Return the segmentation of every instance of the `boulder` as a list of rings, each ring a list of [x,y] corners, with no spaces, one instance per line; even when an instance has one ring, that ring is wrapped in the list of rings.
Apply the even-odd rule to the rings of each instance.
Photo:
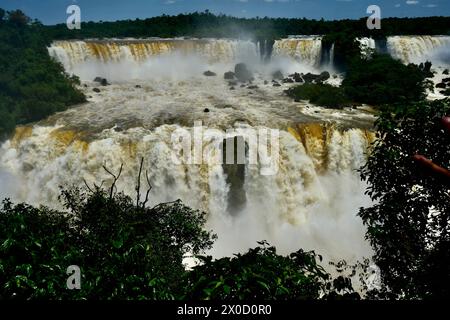
[[[300,74],[296,72],[297,73],[295,73],[289,76],[296,82],[299,83],[305,82],[304,81],[302,77],[301,74]]]
[[[277,80],[282,80],[284,77],[281,71],[279,70],[278,70],[273,73],[272,74],[272,79]]]
[[[107,86],[109,84],[106,78],[96,77],[94,80],[94,82],[100,83],[103,86]]]
[[[294,83],[294,80],[290,78],[286,78],[285,80],[284,78],[282,82],[285,83]]]
[[[235,90],[235,88],[236,87],[232,86],[231,85],[230,90]]]
[[[319,75],[311,74],[312,73],[308,73],[303,76],[303,80],[307,83],[311,83],[315,81],[319,78]]]
[[[136,85],[135,88],[142,88],[141,85]]]
[[[249,69],[248,69],[246,64],[242,63],[240,63],[235,66],[235,76],[238,80],[242,82],[246,82],[251,80],[253,79],[253,75]]]
[[[323,72],[322,72],[316,80],[316,82],[322,82],[328,80],[330,77],[330,73],[326,71],[325,71]]]
[[[441,81],[444,82],[450,82],[450,77],[446,77],[448,78],[445,78]]]
[[[449,75],[450,72],[449,69],[445,69],[443,72],[443,74],[448,75]]]
[[[277,82],[274,82],[273,85],[273,87],[279,87],[282,85]]]
[[[101,92],[102,91],[98,88],[93,88],[93,91],[97,93]]]
[[[228,84],[230,86],[234,86],[238,85],[237,81],[229,81]]]
[[[208,70],[209,71],[206,71],[202,74],[205,76],[209,77],[216,76],[216,73],[213,72]]]
[[[207,108],[205,108],[204,111],[205,113],[209,113],[211,111]]]
[[[231,72],[225,72],[224,75],[224,79],[227,80],[233,80],[235,77],[235,73],[230,71]]]
[[[258,86],[256,85],[252,85],[247,87],[249,89],[258,89]]]
[[[446,87],[446,83],[442,82],[437,84],[435,84],[437,85],[434,87],[439,88],[445,89]]]

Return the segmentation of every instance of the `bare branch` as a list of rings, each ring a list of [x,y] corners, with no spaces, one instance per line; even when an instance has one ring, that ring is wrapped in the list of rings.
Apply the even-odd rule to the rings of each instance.
[[[110,188],[110,199],[114,198],[113,197],[114,191],[115,188],[117,190],[116,184],[118,180],[119,179],[123,169],[123,163],[122,163],[119,171],[117,175],[117,176],[110,171],[105,167],[107,166],[103,165],[104,170],[114,178],[113,182]]]
[[[152,185],[151,185],[147,169],[146,172],[146,178],[148,186],[148,188],[146,194],[145,200],[142,204],[142,206],[144,209],[149,199],[147,198],[149,198],[149,194],[152,189]]]
[[[87,189],[92,193],[93,193],[93,191],[89,186],[85,179],[83,177],[83,181]],[[95,187],[95,184],[94,185]]]
[[[139,170],[137,183],[136,188],[137,195],[136,198],[136,207],[139,207],[140,197],[140,186],[141,176],[143,165],[144,158],[142,157],[141,159],[140,166]]]

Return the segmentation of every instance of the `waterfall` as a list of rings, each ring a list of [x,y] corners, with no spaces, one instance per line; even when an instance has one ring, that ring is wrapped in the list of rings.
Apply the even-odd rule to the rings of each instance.
[[[450,49],[450,36],[393,36],[387,38],[387,50],[393,57],[399,59],[405,63],[420,63],[426,60],[430,60],[435,63],[450,63],[449,55]]]
[[[91,77],[89,70],[94,66],[99,69],[99,74],[108,71],[112,66],[116,67],[121,66],[124,71],[138,73],[149,64],[156,64],[160,61],[172,57],[175,63],[180,66],[180,60],[188,61],[214,63],[226,63],[238,61],[253,61],[259,58],[260,54],[256,44],[252,41],[217,39],[152,39],[136,40],[132,39],[124,40],[109,39],[109,40],[63,41],[54,41],[48,49],[50,55],[62,63],[68,72],[83,75],[87,74]]]
[[[223,165],[212,163],[207,165],[175,164],[171,159],[172,142],[171,135],[180,125],[162,125],[150,130],[140,127],[118,132],[113,129],[106,129],[94,137],[78,130],[70,130],[61,126],[46,126],[40,125],[18,128],[14,136],[2,146],[0,153],[1,169],[22,182],[14,200],[23,201],[33,204],[57,205],[61,186],[84,186],[84,180],[89,184],[104,182],[106,187],[112,178],[102,169],[102,164],[115,171],[123,162],[124,170],[117,187],[133,197],[140,157],[144,157],[147,170],[153,187],[150,198],[152,204],[180,199],[193,208],[204,210],[209,213],[208,226],[220,235],[216,249],[218,255],[229,254],[254,246],[257,240],[265,239],[278,246],[281,251],[287,252],[301,248],[312,249],[327,253],[336,258],[362,256],[370,250],[368,244],[362,241],[364,232],[361,222],[352,212],[369,201],[363,194],[364,186],[355,171],[364,163],[366,150],[373,137],[371,132],[361,129],[340,130],[331,125],[319,124],[298,124],[280,132],[280,147],[279,170],[274,176],[264,176],[260,174],[258,165],[246,165],[239,188],[244,191],[242,207],[237,213],[230,212],[228,197],[234,196]],[[213,136],[204,140],[205,147],[216,142]]]
[[[359,47],[363,56],[367,56],[370,55],[371,52],[376,50],[376,42],[374,39],[366,37],[361,37],[363,38],[357,38],[356,41],[359,42]]]
[[[322,51],[322,37],[314,36],[298,36],[286,39],[276,40],[273,47],[273,51],[272,56],[290,57],[303,64],[314,67],[319,67],[321,63]]]

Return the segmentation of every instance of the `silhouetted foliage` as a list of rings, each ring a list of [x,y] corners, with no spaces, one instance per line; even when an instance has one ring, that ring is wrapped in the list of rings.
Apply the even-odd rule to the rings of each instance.
[[[250,250],[246,253],[215,260],[210,257],[200,257],[202,264],[193,268],[187,275],[187,282],[186,286],[190,288],[185,298],[197,300],[306,300],[323,298],[342,299],[359,299],[359,295],[353,291],[351,280],[342,276],[334,279],[317,263],[322,257],[312,252],[307,252],[300,250],[287,256],[278,255],[275,248],[269,246],[267,242],[259,242],[260,246]]]
[[[370,207],[361,209],[359,214],[368,228],[367,237],[375,251],[374,261],[380,268],[385,289],[381,291],[381,296],[407,299],[428,298],[448,298],[450,278],[450,187],[447,182],[418,166],[411,157],[417,153],[421,154],[444,168],[450,168],[450,135],[441,124],[441,118],[450,114],[450,99],[431,102],[409,103],[383,112],[376,123],[377,138],[366,166],[361,170],[362,177],[369,182],[367,193],[376,202]]]
[[[202,229],[205,222],[205,214],[186,207],[180,201],[164,204],[151,208],[136,205],[130,198],[121,194],[114,194],[111,199],[109,192],[99,189],[86,193],[77,188],[63,191],[61,198],[65,202],[66,212],[54,211],[44,207],[38,209],[24,204],[14,205],[6,200],[0,212],[0,299],[144,299],[173,299],[184,292],[180,285],[185,269],[182,261],[185,254],[197,254],[210,247],[214,238],[212,234]],[[66,269],[71,265],[78,265],[81,269],[81,290],[67,290],[66,285],[67,276]]]

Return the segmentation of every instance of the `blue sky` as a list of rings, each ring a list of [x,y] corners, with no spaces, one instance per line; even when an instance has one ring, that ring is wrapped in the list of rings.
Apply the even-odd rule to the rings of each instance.
[[[450,16],[450,0],[0,0],[0,7],[8,10],[15,9],[21,9],[30,16],[38,19],[47,24],[52,24],[65,22],[67,17],[66,11],[67,5],[76,4],[80,6],[83,21],[97,21],[102,20],[107,21],[123,19],[145,18],[162,14],[176,14],[203,10],[208,9],[215,13],[223,13],[241,17],[269,16],[274,17],[297,17],[334,19],[351,18],[358,18],[367,16],[366,11],[367,7],[372,4],[379,5],[382,11],[382,17],[402,17],[433,16],[437,15]]]

